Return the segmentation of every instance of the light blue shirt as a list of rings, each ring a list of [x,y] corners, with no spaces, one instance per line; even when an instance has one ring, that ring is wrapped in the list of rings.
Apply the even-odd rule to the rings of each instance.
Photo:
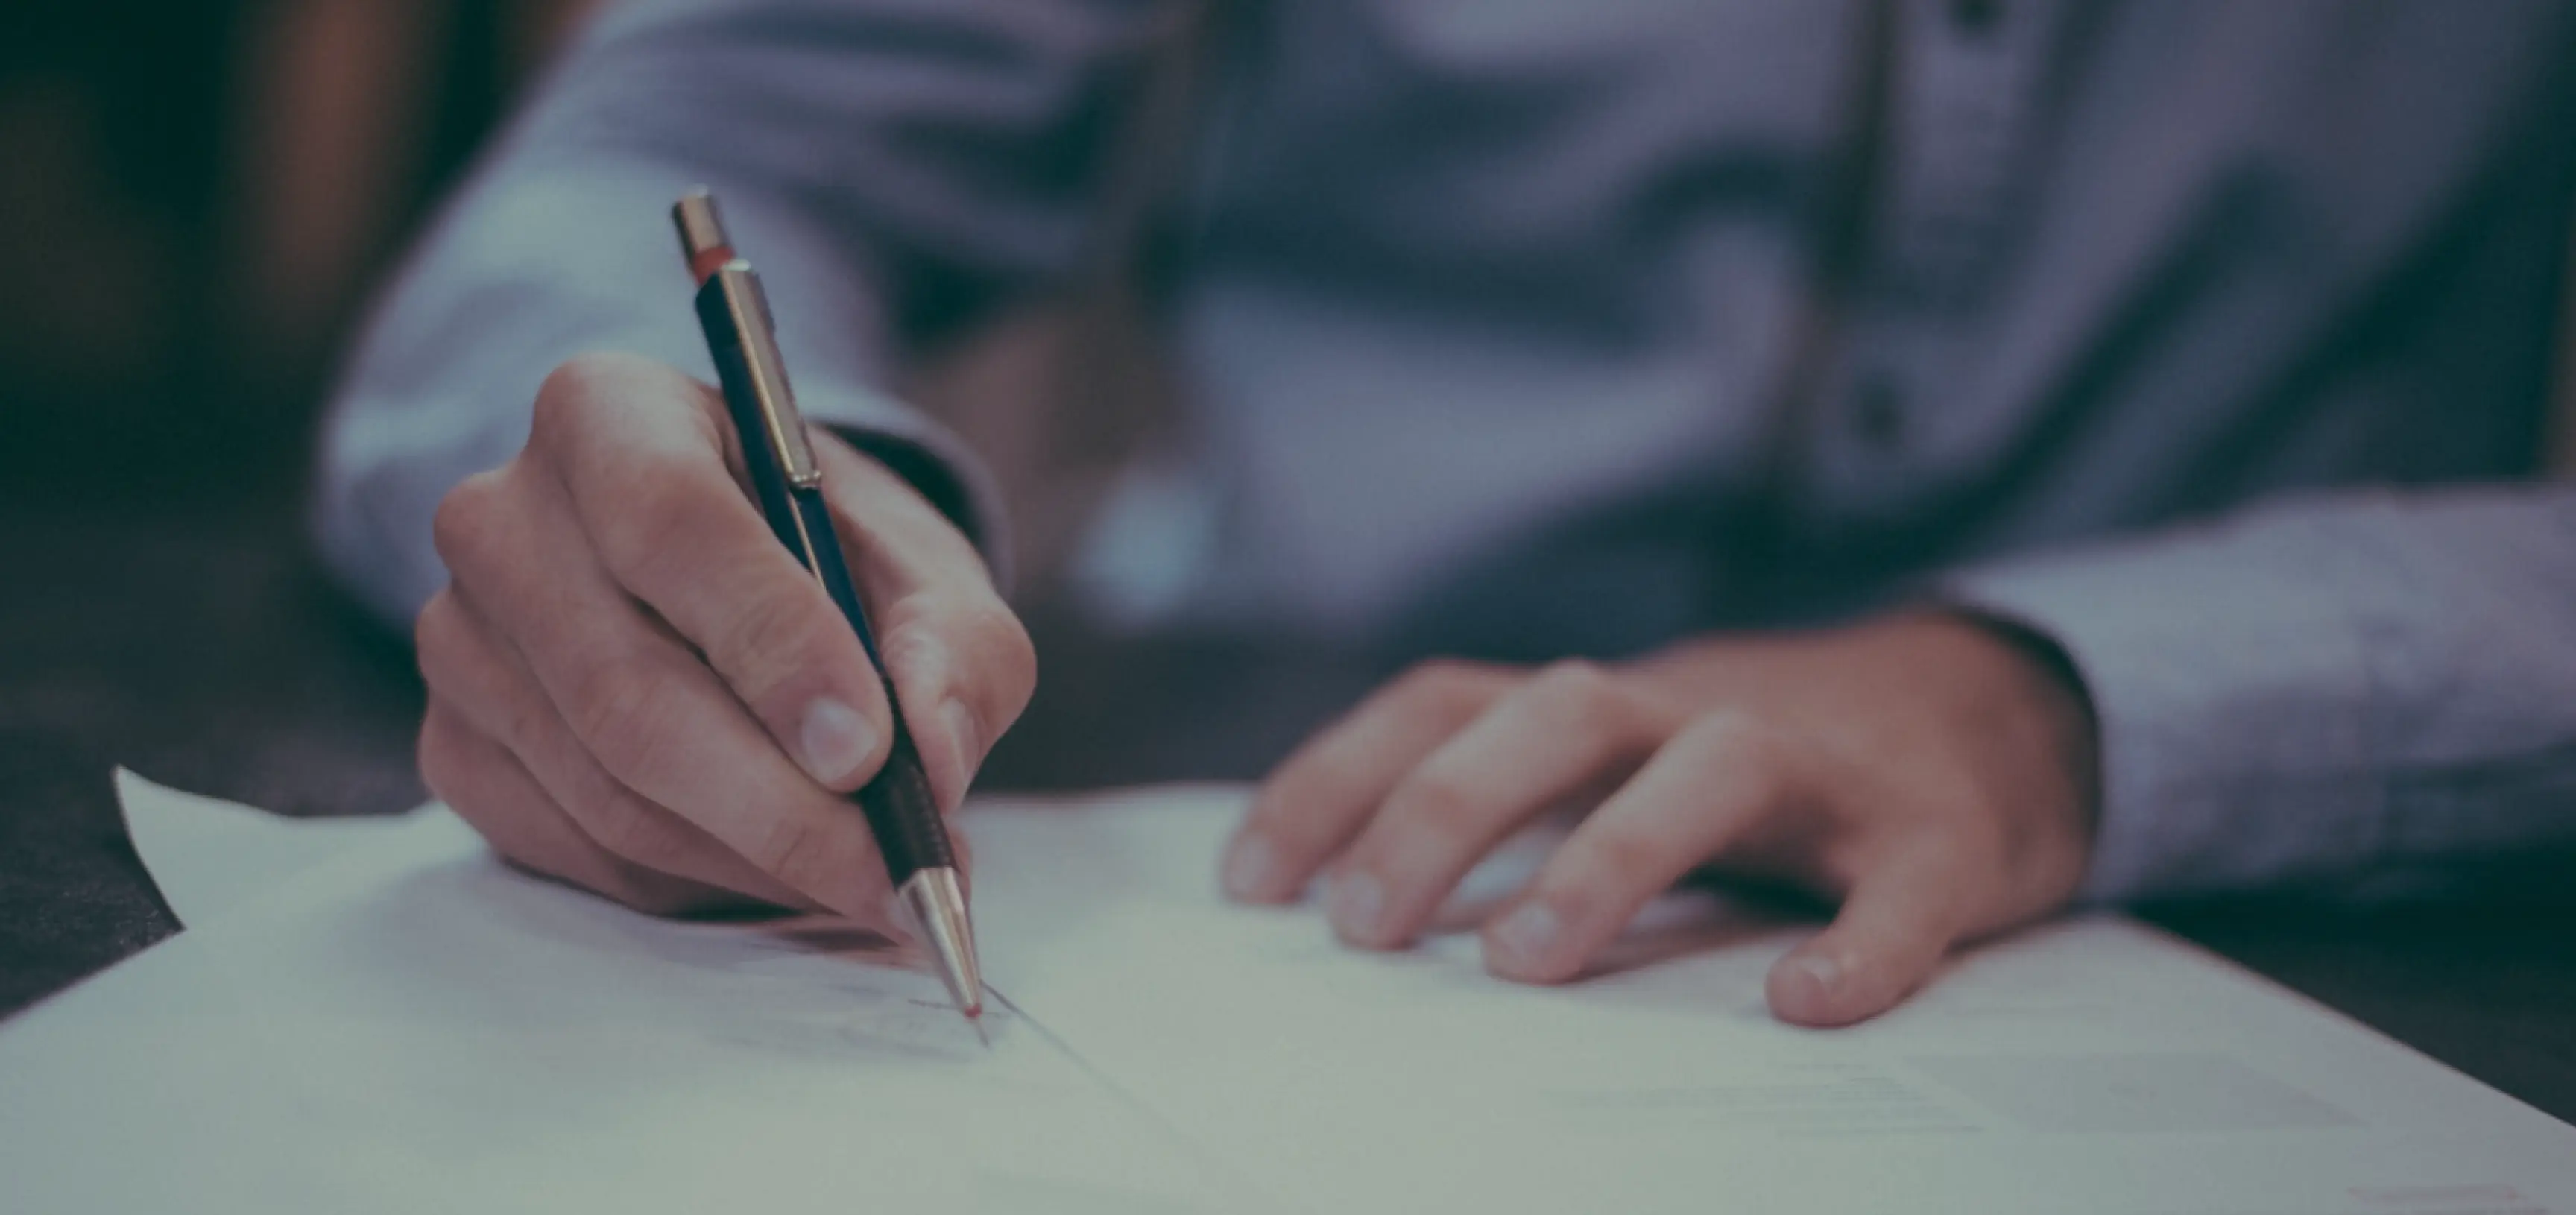
[[[1779,0],[1304,0],[1220,6],[1191,143],[1138,244],[1188,408],[1183,444],[1156,474],[1162,519],[1196,519],[1150,584],[1107,589],[1144,626],[1234,629],[1415,652],[1624,654],[1712,628],[1825,620],[1930,595],[2022,622],[2066,649],[2099,713],[2106,787],[2089,895],[2107,899],[2285,881],[2450,877],[2519,848],[2576,844],[2576,491],[2532,483],[2576,165],[2576,28],[2566,4],[2197,0],[2114,3]],[[882,389],[906,354],[1077,276],[1139,84],[1195,6],[1139,0],[664,0],[618,6],[567,57],[392,288],[361,345],[324,441],[318,519],[328,556],[386,614],[407,618],[443,581],[428,522],[446,489],[520,447],[537,382],[577,350],[627,348],[708,374],[663,210],[686,185],[710,182],[769,279],[807,410],[867,441],[988,542],[1000,524],[972,458]]]

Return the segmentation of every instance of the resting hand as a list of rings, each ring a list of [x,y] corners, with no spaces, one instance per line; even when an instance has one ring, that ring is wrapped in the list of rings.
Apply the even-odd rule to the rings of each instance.
[[[653,912],[683,912],[745,901],[829,910],[885,927],[890,889],[863,815],[843,796],[872,777],[889,750],[890,708],[862,645],[818,585],[773,536],[739,480],[739,451],[715,391],[670,368],[625,356],[586,356],[564,364],[539,390],[528,446],[505,467],[465,480],[439,506],[435,537],[453,580],[423,611],[417,626],[419,660],[430,692],[419,755],[426,783],[512,861]],[[1025,631],[999,598],[974,547],[900,478],[818,427],[812,437],[830,503],[929,777],[943,808],[957,805],[987,749],[1027,704],[1035,663]]]
[[[2070,898],[2090,851],[2094,731],[2079,689],[1997,633],[1958,618],[1920,614],[1823,634],[1698,641],[1628,665],[1564,662],[1534,671],[1444,662],[1418,667],[1304,746],[1270,777],[1226,856],[1226,889],[1248,902],[1290,902],[1328,868],[1327,911],[1339,936],[1360,947],[1399,948],[1416,938],[1468,869],[1514,830],[1561,806],[1590,809],[1528,885],[1481,928],[1486,967],[1501,977],[1544,984],[1572,979],[1656,895],[1700,867],[1785,879],[1841,901],[1835,921],[1773,966],[1766,989],[1776,1016],[1809,1026],[1851,1023],[1886,1010],[1926,980],[1952,945],[2046,915]]]

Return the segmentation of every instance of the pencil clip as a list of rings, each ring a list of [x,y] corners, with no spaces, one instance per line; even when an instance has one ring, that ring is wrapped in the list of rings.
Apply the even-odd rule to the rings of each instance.
[[[672,216],[688,265],[702,292],[712,285],[719,293],[742,351],[750,387],[772,450],[789,483],[798,488],[815,488],[822,478],[775,339],[774,317],[758,274],[734,251],[711,192],[701,186],[686,193],[673,205]]]
[[[743,261],[735,258],[717,271],[716,278],[741,339],[751,386],[773,449],[789,483],[799,488],[812,488],[820,483],[821,475],[776,342],[764,289],[756,273]]]

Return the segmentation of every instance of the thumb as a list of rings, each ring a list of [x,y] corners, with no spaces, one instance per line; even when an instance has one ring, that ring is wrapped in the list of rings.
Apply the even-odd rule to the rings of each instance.
[[[1830,926],[1777,961],[1767,976],[1767,997],[1774,1014],[1785,1022],[1819,1028],[1854,1024],[1890,1009],[1927,982],[1960,935],[1972,879],[1965,867],[1950,860],[1945,850],[1902,853],[1861,876]]]

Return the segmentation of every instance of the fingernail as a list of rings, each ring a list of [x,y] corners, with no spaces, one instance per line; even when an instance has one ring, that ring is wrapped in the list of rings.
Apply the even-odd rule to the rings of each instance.
[[[1491,931],[1490,940],[1500,953],[1498,960],[1510,969],[1524,971],[1538,968],[1550,957],[1562,931],[1562,918],[1546,903],[1533,901],[1525,903],[1505,916]]]
[[[1385,901],[1383,885],[1374,875],[1355,871],[1336,876],[1327,895],[1328,917],[1342,937],[1364,942],[1375,940]]]
[[[815,701],[806,712],[800,731],[801,762],[813,779],[828,785],[840,784],[851,776],[872,751],[876,741],[874,728],[856,709],[836,699],[826,697]]]
[[[1246,833],[1237,837],[1229,847],[1222,871],[1222,883],[1227,895],[1240,900],[1249,900],[1261,897],[1266,893],[1275,864],[1273,851],[1265,839],[1258,835]]]
[[[1832,958],[1819,954],[1810,954],[1791,960],[1789,965],[1794,972],[1803,976],[1813,986],[1815,999],[1830,999],[1842,978],[1842,966]]]
[[[981,757],[982,740],[971,711],[960,701],[952,699],[943,703],[938,714],[951,748],[953,785],[961,797],[971,784],[975,768]]]

